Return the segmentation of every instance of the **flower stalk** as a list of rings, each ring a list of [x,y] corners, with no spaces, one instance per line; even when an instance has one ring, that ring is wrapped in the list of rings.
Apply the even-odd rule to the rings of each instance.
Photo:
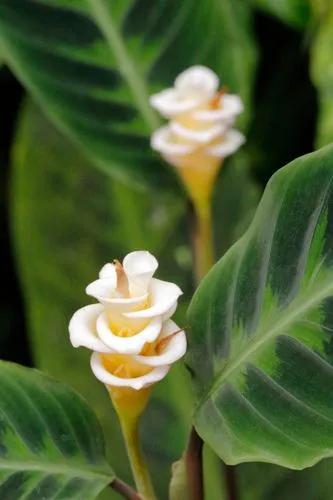
[[[135,482],[137,490],[143,500],[156,500],[156,497],[148,469],[140,447],[139,435],[138,428],[139,418],[138,416],[130,417],[127,415],[125,417],[118,413],[120,420],[121,427],[132,472]]]

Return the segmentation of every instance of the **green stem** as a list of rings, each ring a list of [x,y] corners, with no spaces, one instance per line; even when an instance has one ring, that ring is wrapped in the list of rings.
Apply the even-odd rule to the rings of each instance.
[[[203,199],[194,204],[195,216],[194,245],[195,273],[196,282],[199,283],[201,280],[207,273],[214,264],[214,252],[213,233],[212,224],[211,203],[210,199]]]
[[[148,469],[142,454],[139,443],[138,430],[138,419],[136,418],[131,419],[128,418],[124,419],[120,419],[123,434],[130,463],[138,492],[141,496],[142,500],[156,500],[155,494]]]

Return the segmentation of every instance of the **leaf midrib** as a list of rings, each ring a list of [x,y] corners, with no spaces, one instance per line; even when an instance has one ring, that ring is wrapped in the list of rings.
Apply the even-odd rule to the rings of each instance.
[[[159,121],[155,113],[149,104],[149,93],[144,79],[140,72],[137,68],[135,63],[131,58],[119,31],[115,25],[104,0],[87,0],[92,15],[101,32],[104,36],[110,50],[113,54],[118,64],[120,73],[122,74],[128,85],[138,108],[146,122],[152,133],[159,125]]]
[[[111,482],[114,477],[112,473],[108,474],[105,472],[94,471],[92,467],[88,467],[83,465],[79,467],[75,467],[61,463],[48,463],[30,460],[28,461],[12,461],[6,458],[6,460],[0,460],[0,470],[7,470],[22,471],[24,470],[46,472],[44,473],[63,474],[69,476],[96,479],[105,481],[106,480]]]
[[[309,299],[302,302],[299,306],[295,308],[295,301],[301,301],[301,296],[296,297],[280,315],[280,318],[270,330],[267,330],[262,333],[259,331],[253,336],[253,340],[249,341],[247,346],[235,359],[225,366],[221,373],[216,379],[208,393],[208,394],[203,397],[203,401],[199,402],[198,407],[199,409],[202,403],[202,402],[207,400],[214,393],[215,389],[219,388],[228,377],[243,363],[265,343],[276,337],[289,326],[295,323],[303,314],[317,305],[323,300],[333,294],[333,273],[330,273],[330,277],[327,280],[328,283],[320,288],[317,293],[312,295]],[[309,289],[305,291],[309,294]]]

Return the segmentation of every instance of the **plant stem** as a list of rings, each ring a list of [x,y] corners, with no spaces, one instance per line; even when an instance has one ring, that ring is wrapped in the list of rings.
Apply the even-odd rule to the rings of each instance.
[[[195,276],[196,282],[199,283],[202,278],[206,275],[214,263],[214,255],[213,232],[212,226],[211,203],[210,199],[203,198],[198,202],[194,204],[195,218],[195,224],[193,244],[194,246]]]
[[[225,464],[224,465],[225,482],[226,484],[227,496],[228,500],[237,500],[238,498],[237,479],[234,466],[229,466]]]
[[[203,500],[203,475],[202,458],[203,442],[201,438],[197,433],[194,427],[192,427],[190,436],[185,456],[186,467],[187,483],[189,494],[189,498],[192,500]]]
[[[131,487],[128,484],[121,480],[117,478],[115,478],[110,485],[111,488],[128,500],[141,500],[141,496]]]
[[[130,463],[138,492],[143,500],[156,500],[156,498],[148,469],[140,449],[138,433],[138,418],[128,419],[120,419],[123,434]]]

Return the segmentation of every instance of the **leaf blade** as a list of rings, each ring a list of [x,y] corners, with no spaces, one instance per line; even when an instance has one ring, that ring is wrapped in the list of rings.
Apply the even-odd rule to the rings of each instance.
[[[299,158],[273,176],[266,190],[250,228],[211,271],[194,296],[189,312],[193,335],[189,362],[202,398],[198,404],[195,419],[198,431],[227,463],[233,464],[245,461],[265,461],[297,469],[312,465],[322,458],[332,456],[333,411],[321,383],[328,389],[332,380],[333,370],[330,352],[330,321],[329,308],[333,293],[332,253],[330,248],[333,165],[333,147],[327,147],[315,153]],[[321,426],[321,431],[310,430],[313,420]]]
[[[101,429],[95,417],[84,401],[70,389],[36,370],[29,369],[7,362],[0,362],[1,384],[1,393],[0,412],[1,417],[0,458],[0,492],[2,498],[20,498],[23,493],[32,498],[45,494],[48,498],[69,490],[76,495],[85,493],[85,498],[94,499],[103,488],[113,480],[114,476],[104,457],[104,445]]]

